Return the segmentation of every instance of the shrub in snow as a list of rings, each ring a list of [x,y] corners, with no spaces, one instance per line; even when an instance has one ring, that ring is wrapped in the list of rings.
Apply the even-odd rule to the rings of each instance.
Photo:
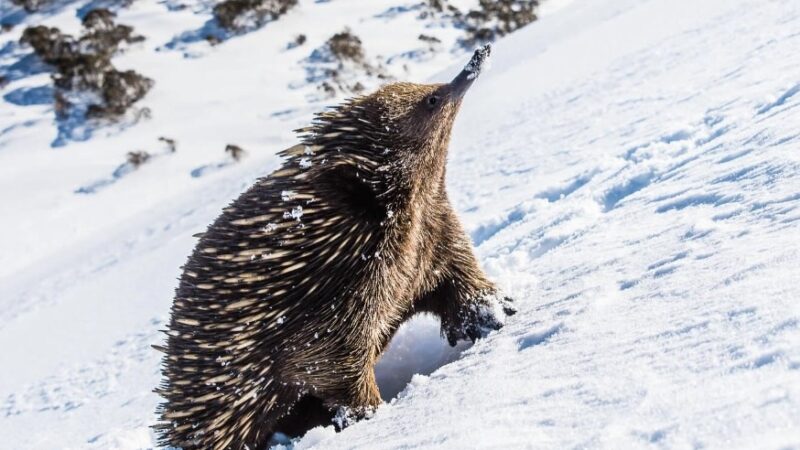
[[[359,63],[364,61],[364,52],[362,47],[362,43],[359,37],[351,33],[348,28],[342,32],[334,34],[326,43],[332,55],[340,61],[344,61],[348,60]]]
[[[238,162],[246,155],[246,151],[239,146],[234,144],[228,144],[225,149],[225,152],[229,154],[233,160]]]
[[[463,19],[463,23],[468,36],[463,40],[464,44],[471,47],[477,44],[493,41],[522,27],[536,20],[535,10],[538,6],[538,0],[480,0],[478,8],[467,13]]]
[[[150,154],[145,151],[134,151],[128,153],[126,157],[127,163],[131,165],[134,169],[139,167],[150,159]]]
[[[11,3],[24,8],[26,12],[30,13],[35,12],[43,5],[49,3],[49,0],[10,0]]]
[[[93,118],[113,119],[122,115],[148,92],[154,82],[132,70],[120,71],[113,66],[110,59],[119,51],[121,44],[129,44],[145,40],[142,36],[134,35],[132,27],[114,24],[114,14],[106,9],[95,9],[86,14],[83,20],[83,32],[79,38],[64,34],[57,28],[42,26],[29,27],[23,32],[20,42],[31,46],[36,54],[46,63],[53,67],[54,105],[57,118],[61,120],[71,120]]]
[[[440,48],[442,41],[438,38],[434,36],[425,34],[421,34],[418,36],[418,40],[423,43],[427,45],[427,52],[432,53],[436,51]]]
[[[479,0],[477,7],[464,12],[446,0],[427,0],[427,9],[420,14],[421,19],[435,17],[452,23],[465,31],[466,36],[459,39],[460,45],[471,48],[477,45],[493,41],[522,27],[536,20],[535,11],[539,4],[539,0]]]
[[[419,41],[425,42],[432,45],[435,44],[441,43],[440,39],[434,36],[424,34],[420,34],[418,37]]]
[[[229,31],[236,32],[240,32],[258,28],[268,22],[276,19],[287,12],[292,8],[297,5],[297,0],[224,0],[213,7],[213,14],[219,25]]]
[[[169,153],[175,153],[177,147],[177,143],[174,139],[162,136],[158,138],[158,142],[159,141],[165,144]]]
[[[307,38],[305,34],[298,34],[292,41],[287,44],[287,49],[292,49],[298,47],[302,45],[306,42]]]
[[[112,69],[104,73],[102,85],[100,90],[102,102],[90,105],[86,113],[88,118],[110,118],[124,114],[131,105],[141,99],[149,90],[152,86],[153,82],[132,70],[122,72]]]
[[[355,94],[363,92],[366,88],[360,80],[365,77],[383,80],[390,78],[382,66],[378,64],[370,64],[363,49],[361,39],[346,28],[344,31],[335,34],[328,39],[324,45],[314,50],[306,60],[307,81],[316,84],[319,90],[324,93],[324,99],[335,97],[338,93]]]
[[[428,7],[420,13],[420,18],[423,19],[427,18],[432,15],[446,13],[456,14],[460,15],[459,9],[453,5],[449,4],[448,0],[427,0],[427,3],[422,5]]]
[[[28,13],[39,12],[44,9],[56,9],[61,6],[63,6],[64,1],[44,0],[10,0],[10,3],[21,7]],[[128,7],[134,0],[94,0],[90,3],[95,8],[104,7],[116,9]],[[78,15],[81,16],[81,12],[89,8],[89,6],[85,6],[78,9]]]

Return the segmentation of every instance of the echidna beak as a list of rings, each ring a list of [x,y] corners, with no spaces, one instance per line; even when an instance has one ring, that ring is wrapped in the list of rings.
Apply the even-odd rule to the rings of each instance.
[[[451,91],[455,97],[459,99],[463,97],[480,73],[489,57],[491,53],[491,45],[487,44],[482,47],[477,49],[470,60],[463,69],[450,83]]]

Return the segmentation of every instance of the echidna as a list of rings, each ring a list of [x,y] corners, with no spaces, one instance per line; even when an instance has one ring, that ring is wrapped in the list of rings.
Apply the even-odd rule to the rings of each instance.
[[[461,73],[449,84],[394,83],[317,115],[311,126],[300,130],[302,143],[280,153],[287,159],[281,168],[259,181],[230,205],[201,238],[186,265],[173,303],[163,364],[164,381],[157,390],[165,399],[159,410],[161,422],[155,427],[163,444],[190,449],[262,449],[276,430],[300,432],[345,410],[349,419],[358,419],[382,403],[372,369],[399,325],[418,311],[439,315],[443,334],[453,346],[458,339],[474,339],[502,325],[503,314],[513,314],[513,309],[484,275],[445,193],[445,164],[452,125],[463,96],[474,81],[491,49],[487,46],[478,50]]]

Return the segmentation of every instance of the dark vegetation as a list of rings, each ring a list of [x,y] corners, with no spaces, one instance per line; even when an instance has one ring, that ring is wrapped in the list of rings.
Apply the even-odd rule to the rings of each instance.
[[[472,9],[465,12],[450,4],[448,0],[427,0],[428,9],[421,14],[421,18],[438,17],[451,20],[458,27],[464,30],[465,36],[460,39],[460,44],[465,47],[471,48],[477,45],[494,41],[536,20],[537,18],[535,11],[539,4],[539,0],[479,0],[479,4],[476,9]]]
[[[364,62],[364,52],[362,46],[362,41],[348,29],[343,30],[345,31],[333,35],[326,43],[332,55],[337,59],[341,61],[349,60],[355,62]]]
[[[177,148],[177,143],[174,139],[162,136],[158,138],[158,141],[164,143],[169,153],[175,153]]]
[[[212,18],[199,28],[181,33],[168,42],[164,47],[171,49],[185,50],[191,44],[204,41],[213,46],[221,43],[231,38],[260,28],[267,23],[278,19],[297,5],[297,0],[221,0],[211,8]],[[170,10],[184,9],[187,5],[177,0],[162,0]],[[195,0],[200,6],[201,10],[212,0]],[[186,57],[192,57],[192,52],[187,52]]]
[[[463,21],[467,35],[464,43],[471,45],[493,41],[510,33],[536,20],[535,10],[538,6],[538,0],[480,0],[478,9],[469,11],[464,17]]]
[[[292,49],[301,46],[306,42],[307,38],[305,34],[299,34],[287,45],[287,49]]]
[[[47,0],[9,0],[13,4],[19,6],[25,9],[26,12],[31,13],[37,11],[43,6],[50,2]]]
[[[45,104],[52,98],[60,136],[53,145],[68,140],[88,138],[99,120],[118,121],[133,110],[135,120],[149,116],[148,108],[132,109],[154,85],[152,80],[132,70],[117,70],[110,60],[126,46],[144,40],[130,26],[115,24],[115,10],[129,5],[134,0],[92,0],[77,10],[78,17],[83,17],[83,28],[79,36],[74,37],[52,27],[32,26],[24,30],[19,43],[32,47],[35,55],[26,54],[41,67],[28,63],[24,67],[42,71],[52,70],[53,87],[44,86],[18,93],[12,98],[20,104]],[[457,45],[469,48],[497,39],[535,21],[539,0],[478,0],[477,5],[469,9],[460,9],[447,0],[418,0],[413,6],[389,8],[395,14],[415,10],[421,19],[429,19],[464,30]],[[366,79],[382,81],[392,79],[379,57],[367,56],[360,38],[349,29],[344,29],[313,50],[303,62],[306,72],[306,83],[314,84],[322,95],[315,99],[329,99],[341,94],[359,94],[372,86]],[[236,35],[256,29],[284,15],[298,4],[298,0],[214,0],[213,17],[204,27],[179,37],[167,47],[205,40],[214,45]],[[442,41],[433,34],[422,33],[418,37],[419,43],[428,49],[407,52],[398,57],[419,60],[429,54],[442,51]],[[48,12],[66,0],[1,0],[30,12]],[[6,84],[20,78],[18,69],[0,73],[0,90]],[[299,32],[285,45],[288,50],[307,44],[307,36]],[[245,151],[234,145],[240,151],[225,149],[237,161]],[[175,148],[175,142],[163,141],[172,152]],[[3,23],[3,30],[12,29],[13,23]],[[175,9],[184,4],[179,0],[172,3]],[[212,0],[205,0],[206,9]],[[394,56],[387,60],[390,65]]]
[[[459,46],[471,49],[479,45],[496,40],[536,20],[535,10],[539,5],[539,0],[480,0],[475,8],[464,11],[451,4],[449,0],[426,0],[408,9],[396,8],[389,10],[394,15],[396,10],[420,10],[419,19],[430,19],[443,23],[449,23],[462,30],[464,34],[458,41]],[[346,28],[345,30],[332,36],[324,45],[314,50],[306,61],[307,81],[316,84],[325,99],[334,97],[339,94],[359,94],[367,88],[356,78],[363,76],[380,80],[389,80],[390,76],[381,64],[370,62],[364,51],[361,39]],[[420,34],[417,39],[428,47],[427,52],[436,52],[441,40],[435,36],[427,34]],[[415,51],[406,53],[411,57],[420,57],[426,51]],[[388,17],[390,13],[383,13]]]
[[[149,160],[151,156],[148,152],[144,151],[133,151],[127,153],[126,158],[127,163],[131,165],[135,169],[139,168],[143,164]]]
[[[442,41],[438,38],[436,36],[424,34],[420,34],[418,37],[418,40],[423,43],[427,45],[427,51],[432,53],[437,51],[441,46]]]
[[[360,82],[354,79],[357,73],[380,79],[390,79],[383,66],[371,64],[366,57],[361,39],[349,30],[345,29],[329,38],[324,45],[314,50],[307,60],[308,81],[317,83],[318,89],[324,93],[325,97],[334,97],[338,92],[357,94],[365,91],[365,86]]]
[[[49,13],[55,12],[72,3],[78,3],[74,0],[2,0],[22,8],[28,14],[40,12]],[[90,0],[77,8],[76,12],[78,17],[83,17],[92,10],[102,8],[106,8],[116,11],[130,6],[134,0]]]
[[[266,23],[276,19],[287,12],[292,8],[297,5],[297,0],[225,0],[213,6],[213,14],[216,20],[221,27],[231,32],[241,32],[261,27]]]
[[[419,18],[433,21],[442,26],[454,26],[464,32],[457,43],[459,47],[471,49],[479,45],[496,40],[536,20],[535,12],[540,0],[479,0],[473,8],[463,10],[452,4],[450,0],[419,0],[415,5],[390,8],[376,17],[390,18],[407,11],[418,11]],[[384,65],[375,58],[368,58],[363,48],[361,39],[348,29],[333,35],[322,45],[313,50],[310,56],[303,61],[306,71],[305,84],[316,85],[321,96],[311,96],[310,100],[327,100],[342,94],[361,94],[367,87],[364,78],[381,81],[391,79]],[[200,29],[184,33],[167,44],[167,48],[185,48],[185,45],[204,40],[212,45],[218,44],[232,37],[258,28],[270,21],[277,20],[297,5],[298,0],[222,0],[213,7],[213,18]],[[429,34],[420,34],[419,41],[428,49],[417,49],[390,57],[387,63],[392,63],[396,58],[421,60],[431,54],[442,50],[440,38]],[[285,47],[288,51],[305,44],[307,40],[306,34],[298,34]]]
[[[244,149],[237,145],[233,144],[228,144],[225,148],[225,152],[229,154],[232,159],[237,162],[241,160],[247,153]]]
[[[175,140],[167,137],[158,137],[158,141],[163,144],[165,148],[160,151],[135,150],[127,152],[125,156],[125,161],[118,165],[110,175],[90,182],[76,189],[73,193],[80,194],[94,194],[115,184],[124,178],[134,173],[145,164],[148,164],[159,158],[173,154],[175,151],[177,144]]]
[[[425,42],[432,45],[435,44],[441,43],[440,39],[434,36],[424,34],[420,34],[418,37],[419,41]]]
[[[152,80],[132,70],[122,71],[116,69],[111,62],[112,57],[119,52],[122,45],[136,43],[145,39],[141,36],[135,35],[131,27],[114,23],[114,13],[106,9],[96,9],[88,12],[82,20],[83,30],[78,38],[63,33],[57,28],[42,26],[27,27],[22,34],[20,43],[31,47],[36,55],[53,69],[52,77],[54,88],[54,108],[58,120],[115,119],[121,116],[135,103],[145,96],[153,84]]]

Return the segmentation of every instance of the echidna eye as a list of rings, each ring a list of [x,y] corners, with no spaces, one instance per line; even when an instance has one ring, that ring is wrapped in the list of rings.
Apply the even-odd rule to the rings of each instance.
[[[438,104],[439,100],[439,97],[435,95],[431,95],[433,96],[428,97],[427,103],[429,107],[432,107]]]

